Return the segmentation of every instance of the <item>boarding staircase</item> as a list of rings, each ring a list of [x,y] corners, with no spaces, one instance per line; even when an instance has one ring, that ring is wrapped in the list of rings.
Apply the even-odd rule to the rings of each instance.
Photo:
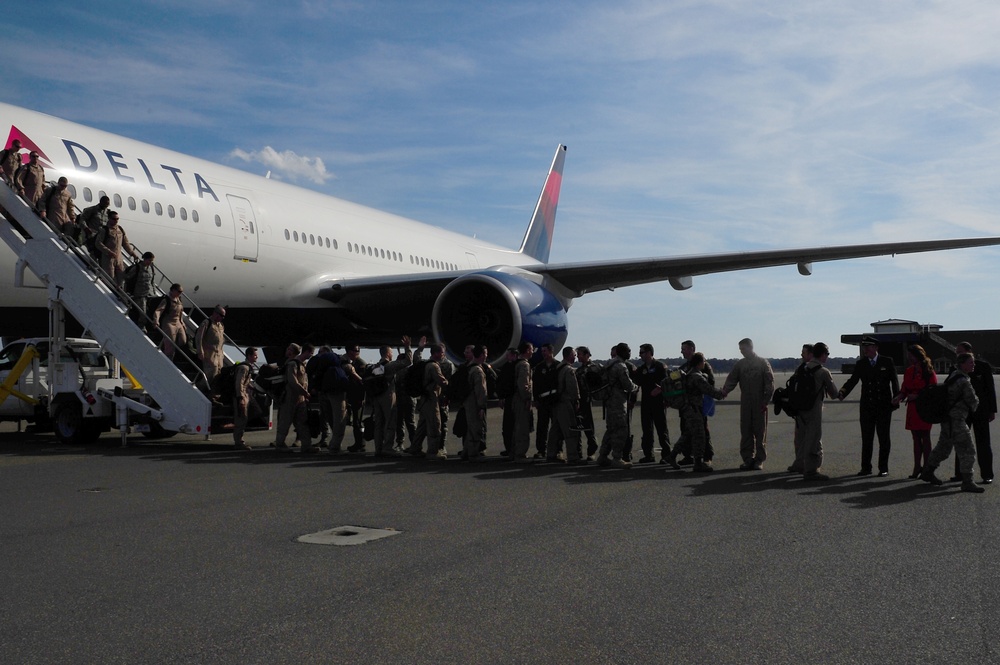
[[[129,317],[130,300],[93,261],[86,250],[61,237],[4,183],[0,181],[0,205],[10,221],[16,221],[21,233],[8,223],[0,224],[0,236],[18,257],[14,284],[24,287],[24,271],[29,268],[48,289],[49,300],[70,312],[99,344],[116,358],[141,384],[146,393],[154,400],[156,408],[148,411],[162,430],[209,436],[212,419],[212,402],[196,385],[198,378],[204,382],[204,375],[199,372],[195,380],[188,378]],[[142,405],[118,391],[107,397],[118,402],[120,413],[131,406],[141,413]],[[193,322],[188,320],[187,325],[193,335]],[[197,368],[197,363],[191,359],[190,364]]]

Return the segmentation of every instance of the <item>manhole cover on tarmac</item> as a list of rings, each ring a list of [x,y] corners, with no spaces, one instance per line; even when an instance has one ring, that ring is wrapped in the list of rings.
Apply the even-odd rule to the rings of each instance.
[[[300,536],[297,541],[312,544],[346,546],[364,544],[368,542],[403,533],[393,529],[382,529],[354,526],[342,526],[310,534]]]

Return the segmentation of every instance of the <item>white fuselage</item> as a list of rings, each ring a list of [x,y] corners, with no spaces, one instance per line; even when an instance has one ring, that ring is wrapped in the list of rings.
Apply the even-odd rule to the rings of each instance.
[[[242,308],[324,308],[333,306],[317,296],[320,286],[333,280],[466,270],[495,265],[523,265],[534,261],[518,252],[360,205],[10,105],[0,103],[0,122],[34,143],[43,155],[48,181],[66,175],[74,189],[76,205],[81,209],[95,204],[103,193],[109,195],[130,240],[142,251],[154,251],[157,264],[167,276],[182,283],[193,299],[201,304],[225,303]],[[16,257],[6,245],[0,245],[0,265],[8,266],[7,279],[0,279],[0,307],[45,307],[45,291],[14,288],[12,275]]]

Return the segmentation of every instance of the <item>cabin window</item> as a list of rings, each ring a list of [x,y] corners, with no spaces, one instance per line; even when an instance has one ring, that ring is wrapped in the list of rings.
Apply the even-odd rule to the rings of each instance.
[[[196,210],[192,210],[192,219],[194,223],[198,223],[199,221],[199,215],[197,211]]]
[[[136,201],[133,196],[132,198],[131,195],[128,199],[128,206],[130,210],[135,211],[136,209]]]
[[[122,206],[122,199],[121,195],[116,193],[113,198],[114,204],[116,208],[121,208]]]
[[[338,248],[338,243],[336,239],[333,239],[333,247],[336,251]]]
[[[143,199],[141,203],[141,206],[142,212],[148,214],[150,211],[150,206],[147,200]]]
[[[168,217],[172,219],[175,217],[175,210],[174,206],[170,205],[168,205],[167,210]]]
[[[310,234],[309,239],[310,239],[310,243],[311,245],[315,245],[315,236],[312,234]]]
[[[182,207],[180,209],[180,216],[181,220],[186,221],[188,217],[187,211],[186,208]]]
[[[214,218],[215,224],[216,226],[221,228],[222,224],[222,222],[221,218],[217,213]]]
[[[293,231],[293,237],[295,242],[298,242],[299,238],[298,232],[297,231]]]
[[[331,246],[330,239],[328,238],[325,239],[325,244],[326,248],[330,248]]]
[[[286,241],[290,239],[290,233],[288,229],[285,229],[284,232],[284,236],[286,240]]]
[[[69,193],[70,191],[70,196],[75,199],[77,196],[77,191],[75,186],[69,183],[68,187]]]
[[[93,196],[92,192],[89,187],[83,187],[83,196],[85,201],[89,203],[93,201]]]
[[[160,202],[156,202],[154,207],[156,215],[158,216],[162,216],[163,212],[163,208],[161,203]]]
[[[107,196],[106,192],[102,190],[100,190],[98,194],[98,199],[102,198],[106,196]]]

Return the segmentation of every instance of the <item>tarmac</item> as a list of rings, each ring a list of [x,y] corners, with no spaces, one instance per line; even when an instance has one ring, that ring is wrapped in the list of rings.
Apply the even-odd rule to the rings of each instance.
[[[807,482],[785,470],[792,460],[792,419],[770,414],[767,461],[762,471],[739,471],[739,403],[721,402],[711,423],[716,472],[703,475],[646,463],[627,471],[541,462],[514,464],[500,457],[499,409],[489,411],[489,460],[479,465],[458,461],[455,437],[450,437],[448,461],[280,453],[267,446],[274,432],[252,434],[253,451],[237,451],[223,435],[209,442],[179,436],[156,443],[131,435],[125,448],[113,432],[91,447],[64,447],[50,434],[25,434],[9,423],[0,425],[0,558],[0,661],[12,663],[888,663],[1000,663],[999,485],[980,495],[960,493],[956,482],[937,488],[909,478],[913,448],[901,412],[894,416],[889,477],[861,476],[857,402],[828,403],[824,412],[825,483]],[[358,544],[325,544],[331,536],[362,542],[370,532],[383,537]],[[676,412],[668,413],[672,441],[679,432]],[[951,458],[938,475],[951,476]]]

